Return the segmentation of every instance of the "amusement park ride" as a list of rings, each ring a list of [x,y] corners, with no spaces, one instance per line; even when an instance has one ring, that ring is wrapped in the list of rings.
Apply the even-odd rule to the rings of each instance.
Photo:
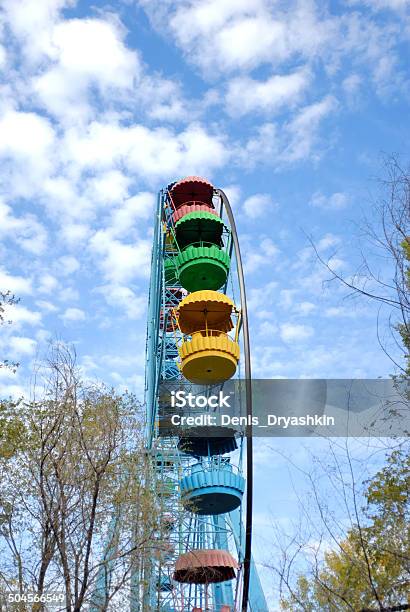
[[[155,219],[147,335],[146,404],[146,444],[151,463],[158,508],[158,524],[155,553],[146,557],[139,568],[138,585],[131,607],[132,611],[191,612],[267,612],[268,608],[251,554],[252,530],[252,439],[230,427],[220,430],[219,437],[198,437],[187,432],[182,435],[163,434],[158,424],[161,385],[168,382],[195,383],[205,388],[220,387],[235,376],[241,376],[246,386],[245,398],[247,414],[252,414],[249,344],[245,290],[239,244],[231,207],[225,194],[201,177],[189,177],[170,185],[159,194]],[[247,487],[244,476],[245,456]]]

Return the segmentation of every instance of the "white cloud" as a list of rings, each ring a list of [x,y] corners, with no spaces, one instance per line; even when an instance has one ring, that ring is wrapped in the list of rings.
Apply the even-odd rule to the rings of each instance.
[[[64,241],[70,246],[78,248],[80,244],[85,242],[89,235],[91,231],[87,225],[80,223],[68,222],[64,223],[61,229],[61,234]]]
[[[66,255],[59,258],[58,263],[58,271],[60,275],[68,276],[77,271],[80,267],[79,261],[74,256]]]
[[[294,300],[295,297],[298,291],[297,289],[282,289],[279,293],[279,305],[283,308],[288,309],[293,306]]]
[[[49,313],[56,312],[58,309],[54,304],[46,300],[36,300],[35,304],[39,308],[47,313]]]
[[[33,80],[32,87],[41,105],[51,114],[63,120],[69,119],[72,121],[80,122],[90,116],[92,111],[90,107],[87,103],[86,97],[80,82],[76,81],[76,79],[66,80],[64,71],[54,68]]]
[[[18,336],[13,336],[8,341],[10,353],[12,358],[16,358],[21,356],[25,356],[25,357],[33,355],[35,353],[37,344],[36,340],[28,337]]]
[[[21,398],[27,396],[27,392],[22,385],[12,385],[14,384],[6,385],[2,384],[2,396],[5,397],[11,397],[12,399],[16,399],[16,400]]]
[[[83,77],[94,80],[105,87],[130,87],[135,74],[138,68],[136,53],[127,49],[121,40],[122,34],[116,24],[100,19],[82,19],[63,20],[54,27],[50,49],[50,56],[59,62],[61,68],[79,78]]]
[[[36,331],[35,336],[36,339],[38,343],[42,344],[44,347],[45,343],[49,343],[55,341],[55,337],[50,330],[49,330],[42,328]]]
[[[0,381],[13,379],[15,381],[18,377],[18,371],[14,371],[13,369],[3,367],[1,368],[0,369]],[[3,382],[2,385],[2,397],[4,397],[3,392]]]
[[[378,59],[375,63],[373,71],[373,80],[376,90],[382,98],[383,97],[394,89],[396,84],[395,82],[397,78],[402,79],[403,83],[406,84],[407,78],[406,74],[401,73],[398,66],[399,61],[397,56],[393,53],[388,54],[390,55]]]
[[[259,325],[258,332],[259,334],[263,336],[266,341],[269,341],[269,338],[277,333],[278,329],[277,325],[269,321],[264,321]]]
[[[92,122],[86,130],[74,128],[67,130],[63,144],[64,155],[68,161],[74,162],[78,168],[98,170],[112,167],[117,164],[124,164],[129,172],[135,173],[146,180],[155,182],[173,179],[177,176],[196,175],[210,175],[214,169],[224,165],[228,161],[229,153],[224,142],[223,135],[210,135],[200,124],[190,124],[184,131],[176,133],[166,128],[150,129],[142,125],[135,124],[129,127],[113,123],[104,123]]]
[[[279,356],[280,351],[279,347],[273,346],[262,346],[260,343],[252,352],[252,372],[260,378],[280,378],[287,375],[286,362],[284,363],[280,361]]]
[[[114,96],[116,90],[131,90],[135,79],[140,73],[139,59],[136,53],[126,48],[122,40],[123,34],[117,24],[100,19],[83,19],[63,20],[55,24],[50,33],[48,46],[44,50],[50,63],[49,69],[33,80],[32,86],[42,104],[48,111],[64,120],[79,120],[90,118],[95,112],[89,103],[88,97],[90,88],[95,87],[104,95],[109,93]]]
[[[37,219],[34,215],[30,214],[23,215],[19,217],[13,216],[11,207],[1,202],[0,203],[0,238],[13,240],[25,250],[37,255],[41,254],[45,250],[47,238],[47,232],[43,225],[39,223]]]
[[[140,192],[127,199],[113,210],[109,223],[108,228],[110,232],[113,236],[121,236],[126,235],[132,231],[135,227],[140,225],[140,221],[152,218],[156,197],[155,193],[147,192]]]
[[[99,369],[99,366],[91,355],[84,355],[81,360],[81,364],[80,366],[82,374],[88,379],[95,375],[95,371]]]
[[[130,281],[135,277],[148,277],[150,269],[151,249],[151,241],[145,240],[141,240],[130,243],[125,243],[113,238],[109,231],[100,230],[94,234],[90,241],[90,248],[96,258],[97,263],[102,270],[106,279],[115,283],[119,284]]]
[[[243,205],[243,209],[247,217],[254,219],[267,215],[272,211],[274,204],[272,199],[269,194],[255,194],[246,199]]]
[[[131,182],[131,178],[118,170],[111,170],[89,180],[87,186],[87,195],[89,199],[96,203],[109,204],[117,204],[122,202],[128,195],[129,186]]]
[[[266,304],[272,303],[277,296],[277,289],[278,283],[275,281],[271,281],[260,287],[251,287],[247,292],[247,302],[249,310],[253,312],[256,316],[263,311],[262,309],[268,305]]]
[[[55,277],[48,273],[44,273],[40,275],[37,289],[39,293],[43,293],[48,294],[55,292],[58,287],[58,282]]]
[[[38,59],[44,52],[48,45],[48,37],[54,25],[58,18],[60,10],[75,3],[75,0],[43,0],[40,2],[37,0],[26,0],[22,1],[10,0],[3,0],[2,7],[5,12],[5,16],[15,36],[19,38],[27,52],[27,59],[32,61]],[[35,31],[36,36],[32,36]]]
[[[310,79],[308,71],[304,70],[285,75],[274,75],[265,81],[257,81],[249,77],[236,77],[229,82],[226,97],[226,102],[228,113],[235,117],[240,117],[251,112],[259,111],[272,113],[277,111],[286,105],[286,109],[295,105],[300,99],[303,92],[307,87]]]
[[[19,297],[19,296],[32,293],[32,283],[31,279],[18,276],[14,276],[7,273],[4,269],[0,267],[0,291],[9,291]]]
[[[410,6],[410,0],[349,0],[349,3],[354,4],[364,4],[372,10],[376,11],[386,9],[402,11]]]
[[[292,323],[285,323],[280,326],[280,335],[283,341],[289,343],[294,343],[305,340],[309,338],[314,334],[314,330],[311,326]]]
[[[283,53],[284,37],[284,26],[278,21],[265,19],[261,16],[239,17],[237,20],[228,22],[216,38],[217,46],[224,68],[230,70],[234,68],[250,69],[255,67],[259,64]],[[210,63],[209,58],[203,58]]]
[[[318,130],[323,119],[333,111],[337,106],[335,98],[329,95],[321,100],[305,107],[292,119],[288,123],[285,130],[290,141],[283,151],[282,156],[285,161],[292,162],[307,158],[311,153],[314,145],[318,138]]]
[[[328,233],[320,239],[316,245],[317,250],[320,251],[324,251],[328,249],[329,248],[334,247],[340,244],[341,241],[339,237],[331,233]]]
[[[0,160],[10,165],[10,176],[7,184],[9,196],[22,196],[31,197],[33,193],[40,190],[44,179],[49,174],[54,163],[54,156],[55,134],[50,122],[36,113],[28,112],[7,111],[0,119],[0,132],[2,136],[0,140]]]
[[[272,263],[280,251],[279,250],[270,238],[263,238],[259,245],[259,250],[256,249],[254,243],[251,247],[247,247],[244,254],[244,269],[246,273],[251,273],[259,270],[264,266]]]
[[[70,322],[76,322],[83,321],[86,319],[86,315],[84,311],[78,308],[70,307],[65,310],[60,316],[61,318],[65,323]]]
[[[336,192],[330,195],[331,196],[326,196],[319,191],[316,191],[312,196],[310,201],[310,205],[314,207],[320,208],[326,210],[340,210],[346,207],[349,202],[349,198],[347,194],[342,192]]]
[[[199,102],[185,99],[193,90],[179,83],[172,74],[167,80],[143,67],[139,54],[128,46],[118,16],[101,10],[98,18],[63,19],[60,9],[72,3],[61,0],[4,0],[3,4],[14,33],[6,66],[20,69],[8,72],[11,82],[0,104],[0,125],[5,136],[0,145],[4,192],[11,195],[3,212],[3,233],[6,225],[25,250],[44,251],[45,239],[35,222],[42,218],[22,211],[41,205],[58,229],[49,251],[54,263],[44,264],[39,290],[49,295],[35,302],[43,314],[55,312],[54,296],[65,302],[78,296],[61,275],[68,276],[78,270],[78,252],[85,270],[92,268],[84,283],[106,283],[102,292],[108,306],[121,309],[132,320],[144,316],[147,298],[128,282],[149,275],[151,215],[156,195],[150,192],[171,179],[193,173],[224,176],[232,203],[239,203],[242,191],[236,181],[243,167],[268,163],[276,173],[283,164],[315,158],[322,144],[323,121],[337,108],[336,98],[342,92],[367,91],[370,78],[383,84],[399,66],[396,57],[390,54],[389,40],[398,30],[388,24],[382,29],[361,17],[362,8],[330,14],[334,10],[315,1],[295,0],[284,4],[263,0],[215,0],[149,1],[151,9],[166,15],[161,24],[166,23],[189,59],[212,76],[212,87]],[[273,264],[281,271],[285,265],[267,230],[257,246],[244,244],[246,269],[265,281]],[[323,278],[310,258],[305,264],[301,292],[290,297],[291,316],[306,316],[316,309],[312,302],[297,302],[320,291]],[[277,305],[278,286],[269,284],[257,293],[250,292],[253,315],[264,334],[274,333],[273,312]],[[268,194],[258,193],[245,200],[243,222],[261,215],[272,202]],[[12,279],[17,295],[32,292],[30,279],[5,276],[0,270],[0,281]],[[327,81],[321,81],[320,92],[332,91],[332,95],[317,99],[314,76],[323,66]],[[287,117],[258,124],[254,115],[283,110]],[[340,194],[324,195],[317,205],[341,207]],[[248,115],[239,127],[219,114],[225,103],[233,119]],[[333,247],[332,238],[323,237],[319,249]],[[64,302],[62,316],[78,316]],[[34,268],[28,259],[23,264],[28,276]],[[43,108],[37,112],[16,112],[20,108]],[[102,313],[108,321],[113,312],[107,307]],[[326,131],[326,142],[332,144],[332,130]],[[280,329],[281,335],[292,337],[290,329]],[[213,116],[199,121],[209,109]],[[168,125],[181,120],[183,128]],[[20,197],[27,199],[19,213]],[[39,113],[53,113],[52,121]],[[362,69],[371,63],[369,75]],[[378,0],[379,5],[395,2]],[[304,108],[294,111],[303,100]],[[349,62],[340,62],[349,53]],[[320,68],[319,57],[326,59]],[[67,255],[61,248],[70,247]]]
[[[93,208],[93,203],[88,201],[80,192],[79,186],[75,183],[78,179],[82,188],[86,182],[79,177],[80,169],[76,168],[75,164],[72,164],[67,171],[68,176],[64,176],[57,168],[55,175],[46,179],[42,184],[40,194],[39,192],[40,199],[46,208],[49,216],[56,221],[60,222],[64,219],[62,230],[64,232],[66,225],[78,224],[84,227],[84,221],[90,217],[90,213]]]
[[[174,122],[180,120],[186,121],[188,115],[192,119],[197,115],[201,109],[194,100],[188,102],[183,97],[180,84],[174,81],[164,78],[157,74],[153,76],[145,73],[136,86],[135,95],[144,109],[150,119],[165,122]],[[200,104],[205,106],[209,102],[207,94],[205,94],[205,98]]]
[[[19,329],[25,325],[29,325],[36,326],[40,325],[42,317],[40,312],[31,310],[19,304],[15,304],[8,306],[6,305],[4,309],[4,315],[6,319],[12,321],[13,325],[13,329]]]
[[[394,48],[408,37],[408,27],[406,19],[402,18],[401,22],[391,14],[381,22],[368,9],[369,5],[375,11],[387,8],[397,11],[399,18],[404,16],[409,0],[350,0],[359,7],[337,11],[317,1],[294,0],[284,3],[260,0],[187,0],[175,3],[170,0],[138,0],[147,12],[152,22],[163,34],[165,22],[167,30],[166,35],[171,36],[191,63],[197,66],[212,82],[222,74],[240,71],[244,83],[249,82],[244,74],[264,65],[277,70],[288,70],[290,65],[297,63],[306,63],[319,74],[321,70],[332,79],[336,86],[340,85],[339,76],[347,62],[356,71],[364,69],[364,79],[372,81],[380,95],[387,89],[408,87],[405,70],[400,71],[392,66],[400,63],[400,54]],[[265,93],[261,93],[256,102],[251,90],[251,105],[256,104],[256,110],[264,106]],[[248,94],[243,89],[244,105],[246,109]],[[240,102],[234,101],[232,110],[237,107],[240,114]],[[377,72],[381,73],[382,85],[378,80]]]
[[[5,155],[10,154],[14,154],[24,160],[36,161],[37,156],[41,158],[44,151],[48,150],[54,141],[54,132],[50,123],[47,119],[33,112],[23,112],[9,111],[1,118],[0,125],[2,136],[0,143],[0,153]]]
[[[308,315],[317,310],[317,305],[311,302],[307,301],[304,301],[300,303],[295,305],[294,311],[298,314],[302,316]]]
[[[236,156],[240,164],[252,167],[259,163],[271,163],[275,161],[279,164],[289,164],[308,159],[317,159],[319,155],[316,145],[321,142],[320,135],[320,130],[323,120],[337,108],[337,103],[334,97],[329,95],[317,102],[308,105],[302,108],[283,125],[268,122],[257,126],[254,133],[244,145],[236,146]],[[330,139],[328,135],[326,141],[328,147]]]
[[[356,73],[352,73],[342,80],[342,85],[343,89],[344,89],[347,95],[351,97],[355,95],[362,84],[363,80],[361,76]]]
[[[335,317],[350,317],[354,318],[357,317],[357,310],[353,308],[337,307],[333,306],[335,307],[330,307],[326,308],[324,313],[326,317],[332,318]]]
[[[275,64],[288,60],[295,55],[311,57],[323,50],[337,33],[337,21],[323,18],[316,9],[316,4],[296,1],[283,8],[276,4],[273,11],[271,3],[265,0],[225,0],[223,4],[217,0],[191,0],[176,6],[172,3],[140,0],[153,20],[159,25],[168,20],[171,32],[177,43],[184,51],[190,59],[208,73],[226,71],[237,69],[252,69],[265,62]],[[208,44],[212,37],[212,45]]]
[[[125,312],[128,318],[133,320],[141,318],[145,314],[147,303],[147,296],[136,295],[129,287],[118,285],[107,285],[99,288],[99,292],[103,294],[107,303],[115,308],[119,308]]]
[[[0,45],[0,68],[2,68],[5,66],[7,59],[7,55],[4,46]]]
[[[75,0],[43,0],[40,7],[36,0],[26,0],[22,3],[5,0],[5,18],[20,44],[26,67],[30,76],[24,86],[30,88],[29,95],[34,97],[40,105],[66,125],[84,123],[96,116],[95,95],[102,97],[106,113],[117,102],[121,102],[125,107],[133,109],[136,104],[151,117],[160,120],[186,119],[185,103],[181,94],[179,84],[156,73],[152,75],[146,74],[138,53],[135,49],[128,48],[125,42],[126,31],[116,14],[107,12],[99,18],[88,17],[67,19],[62,19],[61,8],[76,4]]]
[[[59,291],[58,298],[61,302],[66,303],[72,301],[80,300],[79,299],[80,295],[78,290],[75,288],[71,286],[66,286],[68,287],[65,287]]]
[[[241,189],[239,185],[229,185],[227,186],[222,188],[228,198],[229,202],[230,203],[232,208],[235,209],[240,200],[241,194]]]
[[[281,145],[281,140],[278,128],[275,124],[269,122],[256,127],[254,135],[250,137],[244,145],[240,145],[238,149],[237,154],[239,161],[242,165],[253,167],[259,162],[263,163],[278,158]]]

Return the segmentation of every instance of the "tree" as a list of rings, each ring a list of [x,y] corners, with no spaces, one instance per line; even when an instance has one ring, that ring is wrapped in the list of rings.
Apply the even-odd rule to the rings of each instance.
[[[34,591],[40,596],[45,592],[62,590],[65,596],[67,612],[77,612],[93,601],[100,610],[105,610],[119,597],[122,587],[129,585],[131,570],[135,557],[144,553],[156,530],[155,500],[148,481],[147,458],[143,445],[141,408],[135,397],[127,393],[120,395],[101,384],[89,384],[81,378],[74,352],[58,342],[52,346],[47,362],[40,368],[37,377],[45,380],[43,389],[38,388],[32,400],[8,405],[14,421],[20,425],[19,442],[8,457],[4,452],[0,464],[0,579],[3,583],[3,590]]]
[[[403,354],[404,364],[396,360],[387,346],[379,337],[379,341],[383,350],[393,362],[399,375],[406,376],[410,375],[410,210],[410,171],[403,168],[396,157],[392,156],[385,159],[385,177],[381,182],[381,197],[373,206],[371,218],[364,220],[363,234],[365,242],[362,252],[362,263],[354,275],[345,277],[332,267],[331,260],[323,261],[312,240],[312,245],[320,262],[327,268],[331,275],[331,280],[336,280],[348,288],[351,296],[362,296],[388,308],[388,323],[395,346],[400,348]],[[373,250],[373,259],[368,255]]]
[[[14,453],[21,441],[22,433],[24,428],[20,419],[16,419],[14,416],[18,403],[8,400],[0,398],[0,458],[10,458]],[[10,291],[0,290],[0,327],[4,325],[11,324],[11,322],[7,317],[7,309],[19,302],[18,300]],[[0,362],[0,368],[7,368],[12,371],[15,372],[19,364],[3,358]]]
[[[25,426],[20,416],[16,416],[22,400],[12,401],[14,400],[0,400],[0,460],[10,459],[22,446],[25,434]]]
[[[364,482],[361,491],[346,442],[347,471],[343,470],[333,450],[340,442],[330,442],[329,460],[320,464],[320,487],[310,473],[304,473],[311,485],[316,515],[306,507],[306,499],[301,502],[304,531],[300,526],[288,537],[284,536],[279,544],[281,561],[272,567],[279,578],[282,609],[287,610],[317,612],[403,610],[410,609],[410,501],[410,458],[408,440],[392,439],[386,443],[390,447],[385,465],[374,477]],[[364,243],[361,265],[354,276],[343,276],[332,267],[332,260],[324,261],[312,241],[318,258],[331,274],[331,279],[340,283],[349,290],[349,296],[359,296],[376,302],[388,312],[388,326],[395,344],[402,352],[404,360],[397,360],[379,334],[379,341],[383,350],[395,364],[397,389],[404,400],[402,416],[408,413],[408,387],[406,382],[410,373],[410,172],[404,169],[395,157],[386,159],[386,179],[382,181],[382,196],[374,206],[371,219],[364,222]],[[339,509],[344,508],[344,517],[331,509],[321,493],[323,481],[327,476],[332,485],[331,495],[340,501]],[[395,406],[391,406],[389,414],[397,417]],[[369,457],[375,452],[369,439]],[[403,439],[407,428],[404,423]]]
[[[408,306],[407,302],[409,298],[410,286],[410,236],[406,236],[406,238],[402,240],[401,246],[403,250],[403,285],[406,290],[403,301],[407,304],[404,308],[403,321],[398,324],[397,328],[401,337],[405,351],[405,359],[406,365],[404,369],[404,373],[406,377],[410,377],[410,330],[408,314]],[[409,208],[410,206],[410,199],[409,201]]]
[[[283,610],[319,612],[374,610],[401,610],[410,609],[410,456],[406,449],[400,448],[395,450],[388,456],[386,465],[367,482],[364,496],[365,504],[358,521],[348,531],[345,537],[334,547],[326,552],[322,561],[313,563],[310,570],[299,574],[294,582],[289,582],[288,596],[282,598],[281,604]]]
[[[11,321],[7,317],[7,308],[14,305],[19,301],[10,291],[6,290],[0,290],[0,326],[7,324],[11,324]],[[0,360],[0,368],[5,367],[9,368],[15,371],[18,366],[18,364],[7,359],[2,359],[4,360]]]

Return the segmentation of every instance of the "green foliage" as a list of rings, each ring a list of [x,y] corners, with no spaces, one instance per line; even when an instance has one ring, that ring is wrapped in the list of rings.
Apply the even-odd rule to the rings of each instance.
[[[23,448],[26,434],[26,429],[21,414],[19,414],[20,401],[14,402],[12,401],[0,400],[0,459],[9,459],[17,452]]]
[[[384,607],[410,603],[410,453],[403,450],[395,450],[387,459],[386,465],[370,480],[366,483],[365,504],[363,511],[364,526],[358,525],[349,530],[345,539],[339,543],[339,547],[325,554],[323,563],[312,571],[299,577],[291,595],[282,601],[282,610],[317,612],[334,612],[348,610],[358,611],[364,608],[379,609],[378,599]]]
[[[6,315],[7,307],[14,305],[20,301],[9,291],[0,290],[0,325],[11,324],[10,320],[6,319]],[[18,363],[10,361],[8,359],[0,360],[0,368],[4,367],[15,371],[18,366]]]
[[[391,520],[397,523],[397,520],[404,521],[409,520],[410,504],[410,454],[401,448],[392,452],[388,457],[385,467],[381,470],[369,481],[366,496],[367,505],[366,510],[369,517],[374,520],[381,520],[385,522]]]
[[[0,402],[0,577],[16,590],[41,592],[63,590],[71,604],[70,610],[82,610],[95,587],[101,560],[109,554],[113,576],[107,596],[111,597],[129,577],[130,567],[148,546],[157,527],[156,502],[150,485],[143,434],[143,416],[139,402],[131,393],[119,394],[101,384],[89,384],[81,379],[75,365],[75,357],[66,349],[57,348],[52,354],[46,369],[45,389],[37,394],[37,401]],[[118,526],[113,533],[113,520],[118,520]]]
[[[401,245],[403,249],[404,253],[404,255],[407,261],[410,261],[410,238],[407,239],[402,241]]]
[[[402,339],[402,341],[406,351],[405,357],[406,363],[404,375],[409,378],[410,374],[410,330],[407,322],[407,318],[405,318],[405,322],[397,325],[397,329]],[[405,289],[410,292],[410,238],[407,238],[401,242],[401,246],[403,253],[404,260],[403,264],[405,280]]]

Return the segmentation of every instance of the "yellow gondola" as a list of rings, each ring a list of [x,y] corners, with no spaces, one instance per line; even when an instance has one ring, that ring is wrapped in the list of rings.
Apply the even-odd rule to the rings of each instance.
[[[239,314],[232,300],[224,294],[209,290],[203,290],[191,294],[182,300],[175,312],[175,316],[178,327],[182,333],[192,337],[185,339],[179,349],[179,355],[181,359],[180,369],[185,378],[196,384],[205,384],[222,382],[227,380],[233,376],[236,370],[240,354],[239,344],[237,340],[239,320],[237,321],[235,339],[230,338],[227,333],[235,328],[231,319],[233,314]]]

